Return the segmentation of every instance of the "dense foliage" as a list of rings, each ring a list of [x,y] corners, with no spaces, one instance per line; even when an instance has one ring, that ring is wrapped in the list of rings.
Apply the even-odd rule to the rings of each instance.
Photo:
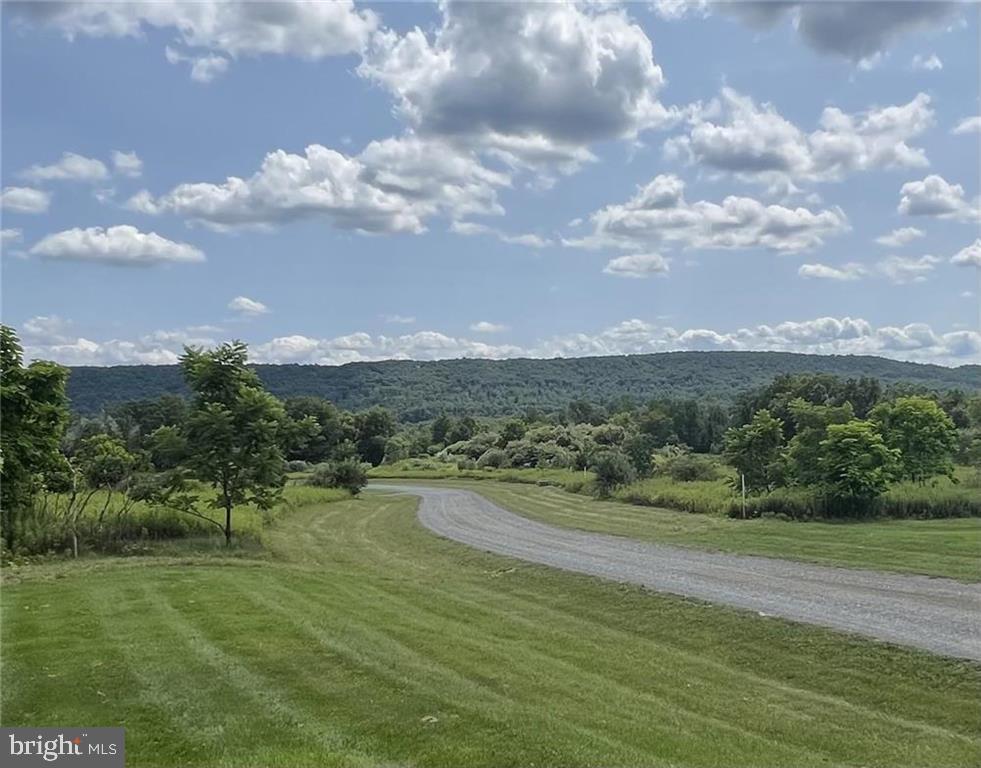
[[[754,397],[768,399],[766,392],[755,392],[781,374],[825,374],[825,382],[852,379],[854,391],[848,394],[860,419],[878,394],[863,389],[899,385],[930,390],[981,391],[981,366],[946,367],[899,362],[870,356],[825,356],[770,352],[677,352],[616,357],[542,360],[522,359],[511,360],[391,361],[330,366],[296,365],[258,365],[254,367],[267,390],[283,399],[310,396],[327,399],[343,410],[361,411],[381,404],[406,422],[430,421],[443,413],[479,416],[526,415],[528,411],[553,413],[576,399],[605,404],[626,397],[640,403],[655,398],[731,401],[740,393],[754,389]],[[165,394],[189,394],[177,366],[121,366],[108,368],[74,367],[68,388],[73,410],[91,415],[116,404],[137,400],[154,400]],[[741,424],[762,406],[758,400],[747,402]],[[812,377],[804,386],[819,391],[826,385]],[[799,396],[817,395],[818,391],[788,393],[787,402]],[[770,411],[787,423],[786,414],[777,406]]]

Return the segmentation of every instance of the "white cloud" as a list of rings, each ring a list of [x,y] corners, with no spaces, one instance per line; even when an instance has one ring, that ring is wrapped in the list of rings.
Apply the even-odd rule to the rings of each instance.
[[[981,268],[981,238],[977,238],[974,242],[962,249],[950,259],[950,263],[959,266],[975,266]]]
[[[97,159],[87,157],[71,152],[64,152],[60,160],[48,166],[34,165],[19,174],[24,178],[34,182],[55,181],[82,181],[89,182],[102,180],[108,177],[108,170],[103,162]]]
[[[69,339],[71,323],[55,315],[50,316],[36,316],[28,319],[18,330],[23,343],[48,345],[66,343]]]
[[[114,171],[119,175],[132,178],[139,178],[142,174],[143,165],[142,161],[135,152],[126,152],[114,150],[111,156]]]
[[[894,283],[900,284],[924,281],[927,277],[942,260],[929,254],[917,258],[900,256],[890,256],[879,261],[876,266],[878,271]]]
[[[852,281],[857,280],[867,275],[867,271],[861,264],[850,262],[839,267],[835,267],[819,263],[804,264],[799,267],[798,273],[801,277],[817,279],[825,279],[839,281]]]
[[[581,6],[568,3],[443,3],[441,25],[430,35],[417,28],[402,36],[390,31],[377,34],[358,71],[388,89],[395,96],[399,113],[419,134],[443,136],[483,150],[491,150],[516,166],[551,167],[567,173],[592,158],[586,146],[600,140],[635,137],[640,131],[668,124],[678,117],[656,100],[665,78],[655,61],[651,42],[641,27],[631,22],[624,10],[598,4]]]
[[[920,229],[912,227],[903,227],[892,231],[891,233],[876,238],[875,242],[880,245],[896,248],[904,246],[919,238],[923,237],[925,233]]]
[[[18,213],[26,213],[33,214],[47,212],[51,197],[49,193],[34,188],[9,186],[4,188],[0,194],[0,208]]]
[[[11,9],[22,23],[39,23],[58,30],[70,40],[80,36],[97,37],[142,37],[146,28],[175,29],[182,44],[206,53],[193,55],[192,76],[204,77],[198,61],[216,58],[268,55],[287,55],[312,60],[362,51],[379,22],[373,11],[356,8],[351,0],[334,0],[330,2],[304,2],[300,0],[279,0],[275,2],[200,0],[193,2],[170,0],[115,2],[90,2],[31,3],[18,5]],[[200,65],[214,73],[216,63]],[[210,57],[207,52],[224,55]]]
[[[644,278],[653,275],[663,275],[669,272],[669,263],[666,258],[655,252],[646,253],[630,254],[611,259],[604,268],[604,273],[620,277],[637,278]]]
[[[264,304],[256,300],[243,296],[237,296],[228,303],[228,308],[244,316],[253,317],[268,313],[271,310]]]
[[[349,156],[320,145],[310,145],[302,156],[278,150],[267,155],[258,171],[247,179],[230,177],[223,183],[186,183],[157,198],[143,190],[126,204],[132,209],[150,214],[167,213],[221,227],[267,225],[320,216],[325,217],[336,227],[367,232],[423,232],[427,218],[443,213],[454,219],[471,214],[502,214],[495,190],[510,183],[507,175],[483,167],[471,152],[459,150],[438,141],[428,141],[409,136],[370,143],[359,156]]]
[[[470,325],[470,330],[476,332],[489,334],[503,332],[508,330],[508,326],[483,320]]]
[[[501,241],[508,244],[519,245],[532,248],[543,248],[553,245],[552,241],[534,233],[516,234],[509,234],[498,229],[484,224],[468,221],[452,221],[450,227],[450,231],[463,236],[470,236],[487,235],[496,237]]]
[[[226,72],[230,62],[228,58],[215,54],[209,54],[198,56],[184,54],[167,45],[165,49],[165,56],[168,62],[172,64],[189,63],[191,79],[201,83],[209,83]]]
[[[971,134],[981,132],[981,116],[971,116],[961,119],[952,130],[951,133],[956,135]]]
[[[813,212],[803,207],[791,208],[778,205],[766,205],[752,198],[729,196],[720,203],[704,201],[689,203],[684,198],[684,182],[675,175],[660,175],[643,187],[626,203],[608,206],[591,215],[594,232],[585,238],[564,241],[568,245],[583,247],[618,247],[644,249],[655,243],[676,243],[685,247],[707,249],[734,249],[763,248],[784,252],[801,251],[823,244],[825,238],[849,230],[848,222],[843,212],[837,208]]]
[[[932,174],[919,181],[905,183],[900,190],[901,198],[898,208],[899,213],[914,216],[930,216],[963,220],[978,219],[978,203],[970,204],[964,197],[964,190],[961,185],[948,183],[942,176]]]
[[[382,316],[382,320],[387,323],[407,325],[414,324],[417,319],[413,316],[407,316],[396,314],[387,314]]]
[[[716,6],[757,29],[770,29],[790,15],[793,28],[805,44],[821,53],[840,56],[857,63],[880,59],[890,46],[902,38],[938,27],[947,21],[962,6],[956,2],[942,2],[935,0],[859,2],[836,0],[817,2],[810,0],[789,0],[782,2],[744,0],[740,2],[720,3]],[[702,4],[696,0],[695,8]]]
[[[936,53],[934,53],[927,57],[919,54],[914,55],[910,65],[913,70],[918,71],[938,71],[943,69],[943,63]]]
[[[981,332],[961,330],[941,334],[923,323],[876,327],[861,318],[822,317],[809,320],[784,322],[725,331],[698,327],[681,330],[634,318],[593,333],[580,332],[551,337],[527,347],[503,344],[496,345],[428,330],[399,336],[372,335],[361,331],[327,339],[294,334],[251,345],[250,358],[257,363],[302,363],[336,365],[350,362],[395,359],[428,360],[462,358],[567,357],[634,354],[696,349],[715,350],[768,350],[825,354],[868,354],[940,364],[964,364],[981,355]],[[36,336],[24,344],[27,358],[53,359],[68,365],[104,365],[134,363],[175,363],[184,345],[211,346],[218,342],[190,328],[174,331],[160,331],[129,340],[115,339],[99,342],[69,334],[69,325],[58,319],[56,323],[48,323],[48,338]]]
[[[144,266],[170,262],[200,262],[206,258],[202,252],[189,244],[171,241],[152,232],[144,233],[129,225],[122,225],[105,228],[95,227],[84,229],[74,228],[46,236],[29,249],[29,254],[45,258],[91,262],[115,265]]]
[[[780,115],[771,104],[757,105],[753,99],[730,88],[722,88],[721,98],[696,114],[688,134],[668,140],[664,150],[670,158],[680,157],[718,171],[732,174],[742,179],[759,181],[779,190],[794,190],[794,183],[837,181],[854,172],[885,168],[915,168],[929,165],[924,151],[906,143],[934,124],[929,95],[921,93],[906,104],[847,114],[835,107],[824,108],[817,130],[806,133]]]
[[[20,242],[22,239],[22,230],[15,228],[5,228],[0,231],[0,246],[4,247],[13,243]]]

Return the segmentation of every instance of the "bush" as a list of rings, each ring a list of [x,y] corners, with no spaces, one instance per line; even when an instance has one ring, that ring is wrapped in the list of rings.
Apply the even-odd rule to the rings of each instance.
[[[596,455],[592,468],[596,476],[596,486],[600,496],[609,496],[616,488],[634,481],[635,473],[633,466],[627,457],[620,452],[612,451],[603,451]]]
[[[366,484],[368,477],[367,473],[368,465],[354,460],[343,460],[343,461],[323,463],[316,466],[307,481],[309,485],[324,488],[341,488],[349,491],[353,495],[357,495]]]
[[[292,473],[305,472],[310,469],[310,465],[307,461],[301,460],[293,460],[286,463],[286,467],[287,471]]]
[[[476,466],[481,469],[488,468],[500,468],[506,466],[507,462],[507,455],[504,450],[497,448],[491,448],[486,451],[478,458]]]
[[[673,479],[680,482],[707,481],[712,481],[719,478],[719,471],[715,462],[710,458],[689,453],[683,453],[666,462],[663,468],[664,472]]]

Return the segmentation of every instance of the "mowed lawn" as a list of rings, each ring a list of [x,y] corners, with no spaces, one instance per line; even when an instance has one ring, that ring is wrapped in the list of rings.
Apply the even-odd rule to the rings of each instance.
[[[304,507],[286,514],[267,535],[267,556],[106,559],[29,568],[3,588],[3,725],[125,725],[128,757],[130,766],[318,766],[322,765],[513,766],[977,766],[981,752],[981,666],[711,606],[493,556],[436,537],[417,525],[412,497],[369,493],[358,500]]]
[[[843,567],[875,569],[946,577],[971,582],[981,581],[981,517],[932,520],[894,520],[823,522],[799,522],[771,519],[739,520],[596,499],[550,487],[488,481],[378,481],[410,484],[445,485],[470,489],[518,514],[550,524],[670,544],[735,553],[780,557]]]

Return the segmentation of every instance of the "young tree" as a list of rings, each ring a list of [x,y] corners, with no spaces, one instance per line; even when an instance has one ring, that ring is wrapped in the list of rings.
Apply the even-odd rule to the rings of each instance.
[[[836,503],[844,505],[846,510],[865,511],[870,503],[885,491],[894,476],[900,456],[899,450],[887,447],[875,424],[868,421],[853,420],[843,424],[833,424],[827,427],[827,436],[820,444],[820,454],[818,462],[822,485],[827,495]]]
[[[184,376],[194,396],[186,426],[187,452],[186,464],[197,478],[211,485],[217,491],[212,505],[225,511],[225,521],[222,529],[227,544],[231,544],[233,508],[237,505],[250,502],[262,509],[268,509],[278,500],[285,478],[279,438],[285,414],[281,403],[264,389],[256,373],[247,366],[247,345],[237,341],[209,350],[186,348],[180,362]]]
[[[780,477],[782,472],[783,422],[779,419],[773,417],[768,410],[764,409],[757,412],[749,423],[739,427],[730,428],[724,435],[724,458],[745,477],[747,487],[751,490],[767,490],[772,488]]]
[[[602,496],[609,496],[617,487],[633,482],[635,475],[633,466],[628,458],[618,451],[606,450],[596,454],[593,462],[592,469],[596,476],[597,487]]]
[[[51,362],[34,362],[24,368],[19,341],[13,329],[0,325],[0,413],[3,419],[0,434],[0,526],[6,546],[13,548],[20,516],[30,507],[37,488],[37,476],[62,464],[59,446],[68,418],[68,406],[65,390],[68,370]]]
[[[871,418],[877,425],[887,446],[900,452],[899,467],[900,477],[921,483],[932,477],[939,475],[953,476],[952,457],[957,448],[958,438],[957,431],[951,419],[935,401],[926,397],[912,396],[899,398],[891,402],[883,402],[872,409]]]
[[[805,485],[819,484],[821,477],[818,462],[821,452],[821,442],[826,439],[828,427],[832,424],[842,424],[853,420],[854,412],[850,402],[840,406],[816,405],[799,398],[789,403],[789,410],[795,423],[795,435],[790,441],[787,453],[789,471],[795,481]]]

